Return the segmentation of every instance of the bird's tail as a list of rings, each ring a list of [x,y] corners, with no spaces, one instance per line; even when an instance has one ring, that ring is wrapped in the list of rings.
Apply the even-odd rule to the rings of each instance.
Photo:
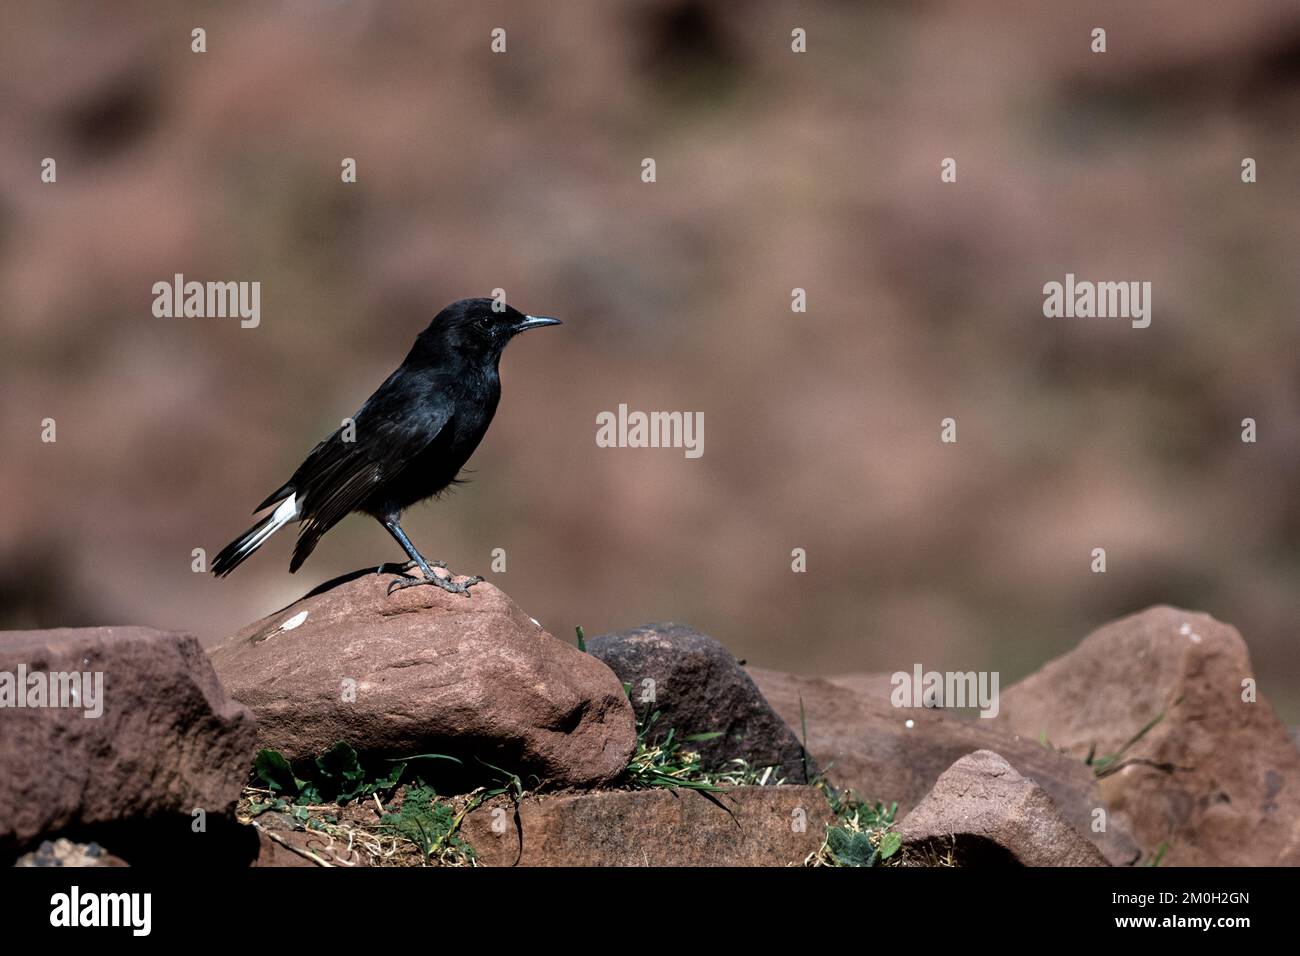
[[[295,494],[291,494],[278,505],[273,513],[266,517],[224,548],[215,558],[212,565],[212,572],[220,578],[228,575],[284,525],[297,518],[299,514]]]

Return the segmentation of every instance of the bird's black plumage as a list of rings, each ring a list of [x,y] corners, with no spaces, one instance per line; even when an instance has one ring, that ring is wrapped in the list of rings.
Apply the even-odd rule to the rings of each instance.
[[[529,316],[485,298],[459,300],[441,311],[418,337],[406,358],[351,419],[313,449],[291,478],[258,506],[254,513],[275,506],[276,510],[216,555],[212,570],[219,576],[227,575],[281,527],[296,519],[301,525],[289,571],[297,571],[327,531],[352,511],[371,515],[388,529],[425,576],[409,583],[434,583],[454,591],[467,588],[435,575],[399,527],[400,513],[410,505],[438,494],[451,485],[483,437],[495,413],[500,397],[499,360],[506,343],[522,330],[554,324],[559,320]]]

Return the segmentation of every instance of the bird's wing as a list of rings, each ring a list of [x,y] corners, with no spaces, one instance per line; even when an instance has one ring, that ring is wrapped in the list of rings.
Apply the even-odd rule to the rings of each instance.
[[[299,538],[289,570],[296,572],[318,541],[331,527],[366,501],[376,490],[395,478],[401,470],[434,440],[453,415],[454,402],[437,394],[420,403],[421,415],[414,421],[408,408],[389,401],[382,387],[355,416],[355,441],[345,441],[343,427],[315,447],[290,481],[302,512]]]

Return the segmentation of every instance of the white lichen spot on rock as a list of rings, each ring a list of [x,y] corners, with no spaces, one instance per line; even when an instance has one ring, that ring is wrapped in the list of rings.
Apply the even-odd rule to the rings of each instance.
[[[301,625],[308,617],[308,611],[304,610],[290,618],[281,624],[279,630],[289,631],[294,629]]]
[[[1202,639],[1200,635],[1194,632],[1191,628],[1190,624],[1185,623],[1180,626],[1179,633],[1180,635],[1189,637],[1194,643],[1200,643]]]

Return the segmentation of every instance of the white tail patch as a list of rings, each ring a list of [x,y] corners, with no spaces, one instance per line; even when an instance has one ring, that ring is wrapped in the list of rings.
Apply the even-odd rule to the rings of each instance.
[[[296,502],[296,493],[294,493],[279,504],[273,515],[273,522],[276,524],[277,528],[287,523],[297,517],[299,513],[299,509]]]
[[[257,530],[255,534],[240,548],[240,555],[250,554],[255,551],[271,536],[283,526],[298,517],[300,510],[296,502],[296,493],[291,495],[279,504],[269,520]]]

